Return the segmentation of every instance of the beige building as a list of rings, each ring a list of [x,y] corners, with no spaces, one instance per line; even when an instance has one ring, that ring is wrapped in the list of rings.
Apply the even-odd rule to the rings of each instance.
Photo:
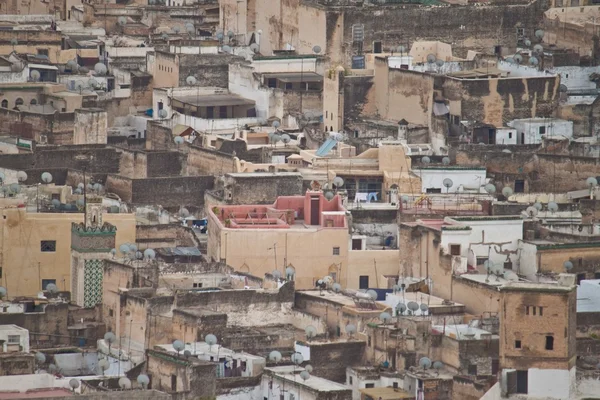
[[[0,223],[0,234],[2,238],[0,245],[1,256],[0,261],[2,274],[0,283],[7,288],[9,297],[13,298],[19,296],[36,296],[48,283],[55,283],[60,290],[71,291],[71,239],[72,223],[83,223],[84,213],[41,213],[27,212],[25,208],[13,206],[3,208]],[[104,215],[104,220],[116,227],[116,244],[135,243],[135,218],[133,214],[111,214]]]

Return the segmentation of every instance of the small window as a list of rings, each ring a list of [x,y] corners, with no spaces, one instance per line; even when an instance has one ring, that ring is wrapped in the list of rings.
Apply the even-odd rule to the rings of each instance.
[[[56,250],[56,241],[52,240],[44,240],[42,241],[41,242],[41,252],[55,252]]]
[[[468,374],[476,376],[477,374],[477,365],[475,364],[470,364],[468,367]]]
[[[509,132],[508,134],[508,138],[511,139],[512,139],[512,132]]]
[[[37,49],[37,53],[39,56],[43,56],[48,57],[49,55],[49,50],[47,49]]]
[[[522,347],[521,340],[515,340],[515,348],[517,349],[521,349]]]
[[[2,277],[2,267],[0,267],[0,280]]]
[[[532,308],[532,313],[535,317],[536,313],[536,309],[537,309],[534,305]]]
[[[375,387],[374,384],[375,383],[366,383],[365,386],[365,388],[373,388]]]
[[[540,136],[541,134],[545,134],[546,132],[546,127],[544,126],[540,126],[539,128],[539,132]]]
[[[554,340],[553,336],[546,336],[546,340],[545,347],[546,350],[553,350]]]
[[[113,317],[113,315],[114,313],[112,308],[109,308],[109,317]]]
[[[369,276],[359,276],[359,289],[368,289],[369,285]]]
[[[382,42],[380,41],[374,41],[373,44],[373,53],[379,54],[382,53]]]
[[[352,385],[353,384],[353,380],[352,376],[349,376],[349,384]]]
[[[30,102],[30,105],[37,105],[37,101],[36,99],[32,99]]]
[[[539,316],[543,316],[543,307],[539,307]]]
[[[285,89],[288,90],[292,90],[293,88],[293,83],[291,82],[286,82],[285,85]]]
[[[175,392],[177,389],[177,376],[175,375],[171,375],[171,391]]]
[[[460,256],[461,252],[461,245],[455,244],[451,244],[450,247],[450,254],[453,256]]]
[[[56,279],[42,279],[42,290],[46,290],[48,285],[51,284],[57,285],[56,284]]]
[[[15,106],[17,107],[22,105],[24,104],[24,100],[21,98],[17,98],[15,102]]]
[[[8,100],[4,99],[3,101],[2,99],[1,106],[3,108],[8,108]]]
[[[529,306],[525,306],[526,314],[527,315],[529,315]]]
[[[394,389],[398,389],[399,385],[398,387],[398,382],[393,382],[392,384],[394,385],[392,386]]]
[[[8,335],[8,344],[20,344],[20,335]]]
[[[333,247],[333,255],[340,255],[340,247]]]

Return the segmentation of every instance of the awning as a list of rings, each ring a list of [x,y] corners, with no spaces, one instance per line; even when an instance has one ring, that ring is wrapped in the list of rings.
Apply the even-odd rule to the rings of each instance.
[[[58,68],[57,67],[52,65],[38,64],[28,64],[29,68],[32,69],[39,69],[54,70],[58,70]]]

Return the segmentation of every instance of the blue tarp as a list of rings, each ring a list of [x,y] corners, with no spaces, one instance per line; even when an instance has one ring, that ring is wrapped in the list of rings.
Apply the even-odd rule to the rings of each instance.
[[[323,145],[316,151],[316,156],[323,157],[327,155],[336,145],[338,141],[332,138],[328,138]]]

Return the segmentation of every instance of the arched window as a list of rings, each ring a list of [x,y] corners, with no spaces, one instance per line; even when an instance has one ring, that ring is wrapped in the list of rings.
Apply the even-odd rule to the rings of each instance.
[[[23,99],[21,98],[17,98],[15,102],[15,106],[17,107],[23,105],[24,103]]]
[[[3,101],[2,99],[1,106],[3,108],[8,108],[8,100],[4,99]]]
[[[32,99],[30,102],[30,105],[37,105],[37,101],[36,99]]]

